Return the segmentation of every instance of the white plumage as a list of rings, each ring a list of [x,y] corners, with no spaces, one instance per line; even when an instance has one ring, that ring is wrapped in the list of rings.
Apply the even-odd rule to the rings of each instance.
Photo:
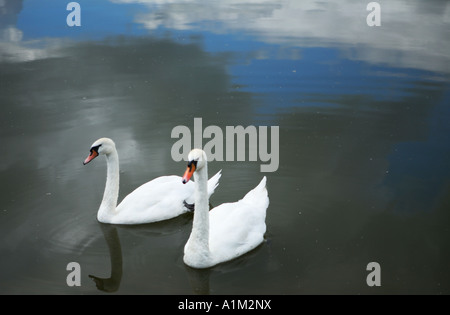
[[[195,201],[196,207],[191,235],[184,248],[184,262],[194,268],[207,268],[238,257],[255,248],[263,242],[266,229],[265,219],[269,201],[266,185],[266,176],[262,179],[258,186],[249,192],[239,201],[232,203],[225,203],[218,206],[209,211],[206,190],[207,167],[206,156],[202,150],[194,149],[189,155],[189,162],[196,164],[186,171],[182,181],[187,182],[193,173],[195,180]]]
[[[99,155],[105,155],[107,160],[107,177],[103,199],[97,214],[97,218],[101,223],[120,224],[139,224],[155,222],[170,219],[190,211],[184,204],[193,204],[194,200],[193,196],[195,188],[194,182],[189,185],[183,185],[180,176],[161,176],[140,186],[125,197],[121,203],[117,205],[119,186],[119,163],[117,151],[114,142],[108,138],[101,138],[93,143],[90,150],[90,154],[84,162],[85,165]],[[207,188],[209,196],[213,193],[221,176],[221,171],[220,171],[208,181]]]

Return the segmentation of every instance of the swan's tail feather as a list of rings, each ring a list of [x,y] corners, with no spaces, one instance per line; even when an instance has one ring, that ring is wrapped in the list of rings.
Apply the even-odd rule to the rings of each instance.
[[[250,191],[244,196],[243,200],[246,201],[250,202],[254,204],[256,203],[258,204],[260,203],[266,207],[268,207],[269,202],[268,193],[266,186],[266,180],[267,182],[266,176],[264,176],[260,183],[255,188]]]
[[[208,180],[208,195],[210,196],[212,195],[219,184],[219,179],[220,179],[222,174],[221,173],[222,170],[220,170],[212,177]]]

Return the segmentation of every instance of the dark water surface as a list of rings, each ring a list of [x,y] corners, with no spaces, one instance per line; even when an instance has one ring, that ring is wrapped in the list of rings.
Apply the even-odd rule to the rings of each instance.
[[[125,294],[418,294],[450,294],[450,3],[446,1],[381,1],[381,26],[368,27],[366,3],[355,1],[212,1],[81,1],[81,27],[68,27],[65,1],[22,1],[4,0],[0,2],[0,138],[2,149],[0,168],[0,294],[96,294],[104,291]],[[121,167],[120,200],[139,185],[158,176],[184,173],[185,163],[172,160],[171,149],[177,139],[170,138],[172,129],[182,124],[193,130],[194,118],[202,118],[203,126],[279,126],[279,168],[274,172],[260,173],[261,161],[215,161],[209,164],[210,176],[222,168],[221,184],[211,199],[213,205],[240,199],[266,175],[270,200],[267,216],[266,241],[250,254],[201,272],[183,265],[182,254],[191,229],[192,215],[187,214],[165,222],[135,226],[112,226],[99,223],[96,218],[106,179],[106,162],[102,156],[87,166],[81,165],[93,141],[106,136],[116,141]],[[368,262],[379,262],[381,269],[381,287],[369,287],[366,282]],[[66,282],[68,262],[78,262],[81,267],[81,287],[69,287]]]

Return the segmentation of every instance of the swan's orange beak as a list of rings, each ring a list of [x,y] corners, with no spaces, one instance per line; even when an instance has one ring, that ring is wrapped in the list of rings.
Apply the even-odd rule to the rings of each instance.
[[[182,178],[183,185],[184,184],[186,184],[190,179],[195,171],[196,167],[196,166],[191,160],[188,165],[186,170]]]
[[[97,151],[93,150],[91,150],[90,154],[85,160],[83,163],[83,165],[85,165],[91,161],[99,155]]]

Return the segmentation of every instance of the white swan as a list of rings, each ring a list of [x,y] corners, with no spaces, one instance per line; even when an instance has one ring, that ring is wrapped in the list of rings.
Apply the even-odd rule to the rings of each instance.
[[[121,203],[117,205],[119,190],[119,159],[115,144],[110,138],[100,138],[92,144],[89,155],[85,160],[83,164],[87,164],[99,155],[105,155],[107,162],[107,178],[103,198],[97,214],[97,220],[103,223],[118,224],[139,224],[155,222],[172,218],[192,210],[194,199],[192,195],[195,189],[194,183],[187,187],[182,184],[180,176],[161,176],[140,186],[131,193],[125,197]],[[221,176],[221,171],[220,171],[207,182],[209,197],[214,191]]]
[[[184,263],[193,268],[207,268],[223,262],[231,260],[253,249],[263,242],[263,237],[266,230],[265,218],[269,202],[268,193],[266,187],[266,177],[264,176],[258,186],[246,194],[243,199],[233,203],[225,203],[209,211],[207,188],[207,158],[205,152],[199,149],[194,149],[189,154],[188,158],[189,162],[188,167],[183,177],[183,183],[187,183],[194,173],[195,183],[195,209],[191,234],[184,248]]]

